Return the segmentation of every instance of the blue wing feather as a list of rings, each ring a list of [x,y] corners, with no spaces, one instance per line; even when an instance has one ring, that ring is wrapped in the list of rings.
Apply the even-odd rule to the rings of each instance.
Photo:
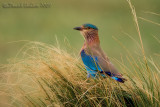
[[[87,55],[83,49],[81,52],[81,57],[87,71],[88,75],[89,78],[90,76],[94,78],[98,75],[98,70],[100,74],[101,72],[101,76],[106,77],[106,75],[107,75],[116,80],[120,82],[124,82],[123,79],[117,77],[116,78],[114,74],[113,74],[109,71],[103,71],[99,65],[98,62],[98,57],[96,56]]]
[[[91,74],[92,77],[96,77],[97,73],[97,71],[102,71],[102,70],[98,64],[98,62],[97,64],[98,58],[93,56],[93,58],[91,55],[87,55],[83,49],[81,52],[81,57],[86,69],[88,73],[88,77],[90,77]]]
[[[91,55],[87,55],[83,49],[81,52],[81,57],[84,64],[92,70],[96,70],[101,71],[102,70],[98,64],[98,58],[95,56],[92,57]]]

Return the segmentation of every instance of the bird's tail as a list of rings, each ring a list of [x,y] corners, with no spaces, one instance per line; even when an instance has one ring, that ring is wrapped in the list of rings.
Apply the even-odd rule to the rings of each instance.
[[[114,79],[119,82],[123,83],[127,80],[125,78],[119,77],[112,77],[110,78]]]
[[[122,77],[116,76],[117,75],[110,73],[112,72],[106,72],[100,71],[101,74],[102,72],[104,76],[104,73],[111,77],[113,79],[119,82],[123,83],[128,80]]]

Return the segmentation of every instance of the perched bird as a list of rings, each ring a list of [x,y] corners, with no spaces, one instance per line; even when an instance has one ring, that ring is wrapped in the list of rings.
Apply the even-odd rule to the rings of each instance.
[[[91,24],[84,24],[80,27],[76,27],[73,29],[77,30],[81,31],[80,32],[83,36],[85,40],[85,41],[82,48],[81,49],[80,54],[83,62],[87,71],[88,77],[87,75],[88,79],[90,77],[94,78],[98,77],[99,74],[104,77],[108,77],[107,76],[111,77],[111,78],[116,80],[116,81],[124,83],[124,82],[126,79],[122,77],[122,76],[110,61],[106,55],[101,48],[100,43],[99,37],[98,34],[98,29],[95,25]]]

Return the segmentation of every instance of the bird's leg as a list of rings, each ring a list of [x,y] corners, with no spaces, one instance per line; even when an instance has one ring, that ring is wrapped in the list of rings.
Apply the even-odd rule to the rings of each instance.
[[[89,80],[90,76],[89,72],[88,74],[87,72],[87,79],[82,83],[85,83]]]
[[[87,75],[87,79],[90,78],[90,74],[88,73]]]

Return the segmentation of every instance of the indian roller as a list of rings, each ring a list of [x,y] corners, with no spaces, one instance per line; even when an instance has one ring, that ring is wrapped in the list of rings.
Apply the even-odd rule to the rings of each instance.
[[[75,27],[74,29],[80,31],[81,34],[83,35],[84,39],[85,40],[80,52],[81,57],[87,71],[87,77],[90,78],[88,77],[97,78],[100,74],[102,77],[106,77],[108,76],[115,80],[119,82],[124,83],[126,79],[122,77],[122,76],[110,61],[109,59],[102,49],[100,45],[100,42],[98,33],[98,29],[95,25],[91,24],[83,24],[83,25],[79,27]]]

